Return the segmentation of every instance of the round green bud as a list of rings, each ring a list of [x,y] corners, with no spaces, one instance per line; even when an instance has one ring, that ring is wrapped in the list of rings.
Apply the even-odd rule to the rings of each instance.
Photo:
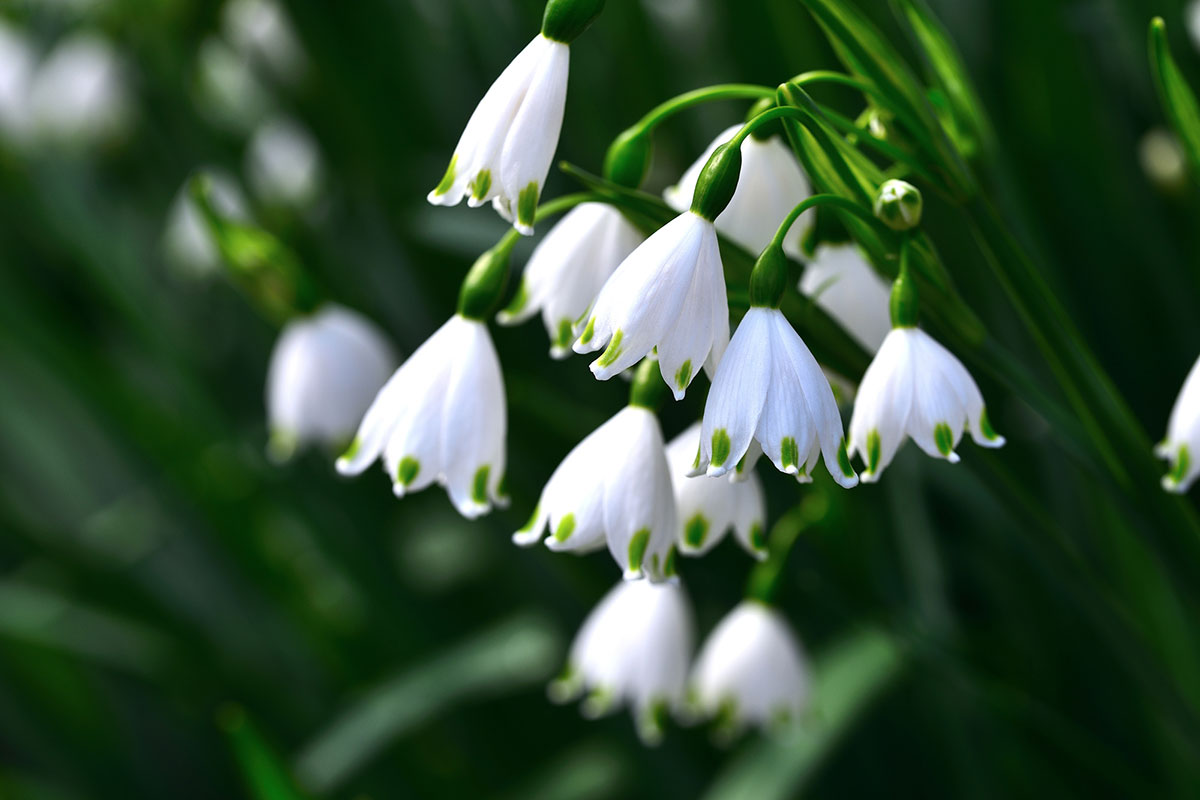
[[[618,185],[629,188],[639,188],[648,171],[652,152],[652,138],[650,132],[641,130],[635,126],[624,131],[616,137],[608,149],[604,163],[604,174],[607,179]]]
[[[541,33],[549,39],[563,43],[570,44],[586,30],[603,10],[605,0],[548,0],[545,7]]]
[[[480,255],[469,271],[461,286],[457,312],[468,319],[484,321],[488,318],[501,301],[508,279],[510,257],[515,237],[506,237],[500,243]]]
[[[919,189],[904,181],[893,179],[883,183],[875,199],[874,206],[874,215],[893,230],[902,231],[911,230],[920,224],[923,208],[923,200]]]
[[[691,209],[695,213],[712,222],[727,207],[737,188],[742,161],[740,146],[733,146],[726,143],[717,147],[703,168],[697,181]]]

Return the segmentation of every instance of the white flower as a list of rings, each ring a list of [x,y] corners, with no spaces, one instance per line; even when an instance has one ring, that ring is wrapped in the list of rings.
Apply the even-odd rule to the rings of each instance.
[[[654,411],[629,404],[582,441],[561,461],[544,488],[539,503],[528,523],[512,537],[515,543],[526,547],[541,541],[548,523],[551,535],[544,541],[555,551],[591,552],[606,546],[628,580],[647,574],[654,580],[665,579],[673,570],[673,549],[678,519],[660,425]]]
[[[1163,488],[1175,492],[1186,492],[1200,472],[1200,463],[1196,459],[1200,451],[1200,360],[1198,360],[1188,374],[1169,418],[1167,436],[1155,449],[1157,455],[1171,462],[1171,472],[1162,479]]]
[[[393,478],[396,496],[421,490],[436,481],[446,488],[460,514],[473,519],[506,502],[500,492],[505,466],[506,403],[500,363],[485,324],[456,314],[418,348],[381,389],[364,417],[351,447],[337,462],[338,471],[346,475],[359,474],[382,454],[386,473]]]
[[[274,104],[270,93],[256,74],[248,60],[219,38],[210,36],[201,43],[197,56],[197,77],[195,83],[196,105],[209,120],[227,129],[240,133],[247,133],[269,115]]]
[[[658,230],[623,261],[602,288],[586,326],[573,348],[577,353],[585,353],[608,347],[590,367],[597,378],[605,380],[631,367],[657,347],[660,371],[677,400],[681,399],[701,363],[711,376],[729,340],[728,305],[723,271],[714,224],[688,210]]]
[[[502,324],[514,324],[524,321],[540,310],[551,342],[551,356],[563,359],[569,352],[574,338],[574,323],[588,311],[604,283],[617,267],[643,240],[641,233],[617,210],[605,203],[582,203],[564,216],[535,248],[526,267],[516,301],[497,317]]]
[[[639,732],[647,743],[656,743],[662,738],[661,722],[665,712],[678,709],[683,699],[688,667],[694,644],[693,618],[689,602],[678,580],[655,584],[645,580],[621,582],[611,590],[587,618],[573,642],[563,676],[551,686],[551,697],[561,702],[573,699],[586,691],[589,695],[582,708],[586,715],[594,718],[628,703],[634,713]]]
[[[853,244],[820,246],[805,268],[798,288],[845,328],[847,332],[869,352],[877,350],[891,328],[889,313],[890,285],[873,269],[857,246]]]
[[[133,109],[122,67],[114,49],[107,41],[93,34],[83,33],[74,35],[58,44],[37,70],[30,88],[30,104],[34,126],[40,134],[54,140],[74,145],[84,145],[116,139],[126,130]]]
[[[846,457],[842,424],[832,389],[813,356],[778,308],[752,307],[742,320],[714,378],[704,412],[700,452],[694,471],[707,470],[708,475],[723,475],[736,467],[755,440],[778,469],[807,482],[821,455],[833,479],[848,489],[859,482]]]
[[[538,34],[510,64],[491,86],[468,121],[441,182],[428,196],[429,202],[439,205],[456,205],[469,192],[468,205],[476,207],[491,199],[495,208],[523,234],[532,234],[534,212],[553,158],[562,123],[569,63],[569,46]]]
[[[750,471],[742,481],[723,480],[704,476],[689,477],[699,448],[701,429],[700,423],[695,423],[668,444],[666,452],[678,510],[678,544],[680,552],[690,556],[702,555],[712,549],[731,527],[740,545],[759,560],[766,557],[764,525],[766,512],[763,489],[756,474]]]
[[[289,457],[298,445],[311,441],[342,445],[349,441],[368,406],[395,366],[395,360],[386,339],[376,326],[359,313],[329,303],[312,315],[291,321],[284,328],[272,354],[267,377],[266,400],[271,436],[269,451],[277,460]]]
[[[742,163],[737,188],[727,207],[716,217],[716,229],[752,253],[759,253],[772,240],[779,225],[795,206],[811,195],[809,183],[789,146],[779,136],[773,136],[764,141],[751,136],[741,145]],[[691,207],[697,181],[704,166],[718,146],[730,140],[743,126],[736,125],[727,129],[715,138],[703,155],[692,164],[676,184],[663,192],[664,199],[675,211],[683,211]],[[784,242],[785,253],[793,257],[800,257],[799,235],[793,235]],[[803,230],[813,212],[808,210],[801,217],[802,225],[793,227],[793,231]]]
[[[196,277],[214,273],[220,265],[220,255],[211,233],[185,183],[172,202],[164,234],[164,248],[171,264]],[[210,197],[214,208],[221,217],[241,222],[249,222],[248,203],[236,181],[230,174],[218,169],[204,169],[203,173],[209,176]]]
[[[24,142],[30,132],[31,123],[29,103],[29,94],[36,63],[36,58],[33,45],[24,31],[0,19],[0,131],[7,138],[18,144]]]
[[[739,604],[713,630],[702,646],[690,678],[690,699],[706,718],[718,717],[730,735],[749,725],[765,728],[798,718],[805,708],[809,693],[810,682],[806,660],[799,644],[782,615],[777,611],[757,601],[747,600]]]
[[[305,68],[305,56],[287,17],[282,8],[273,0],[232,0],[224,9],[222,22],[226,36],[243,54],[252,56],[266,64],[276,76],[286,81],[293,81],[301,75]]]
[[[270,205],[301,207],[308,206],[315,200],[322,182],[322,162],[316,143],[308,131],[293,121],[283,118],[276,118],[265,123],[256,130],[247,147],[246,156],[246,172],[250,185],[263,203]]]
[[[987,417],[982,395],[967,370],[956,357],[922,330],[915,327],[896,327],[888,334],[862,378],[849,428],[850,452],[857,453],[866,466],[862,480],[873,483],[890,462],[907,435],[929,455],[955,463],[960,459],[954,451],[965,429],[969,429],[976,444],[988,447],[1001,447],[1006,440],[993,431]]]

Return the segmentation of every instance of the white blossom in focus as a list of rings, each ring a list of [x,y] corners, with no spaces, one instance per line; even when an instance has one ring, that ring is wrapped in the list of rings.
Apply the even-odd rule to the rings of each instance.
[[[342,447],[349,441],[368,406],[395,367],[395,360],[386,338],[374,324],[357,312],[334,304],[326,304],[311,315],[292,320],[284,327],[271,356],[266,385],[266,401],[271,438],[268,452],[277,460],[287,459],[300,445],[313,441]]]
[[[628,704],[634,714],[639,733],[646,743],[653,744],[662,739],[662,721],[668,712],[678,710],[683,700],[688,668],[694,645],[694,623],[690,604],[678,579],[656,584],[643,580],[621,582],[610,591],[588,616],[573,642],[563,676],[550,686],[552,699],[565,703],[587,692],[582,711],[589,717],[598,717]]]
[[[754,254],[760,253],[773,238],[779,225],[793,208],[811,195],[810,185],[788,144],[780,136],[772,136],[764,141],[750,135],[741,146],[742,162],[737,188],[727,207],[716,217],[715,224],[717,230]],[[668,205],[680,213],[690,208],[701,171],[718,146],[730,140],[743,126],[735,125],[722,132],[682,176],[677,184],[665,190],[663,196]],[[801,253],[797,231],[801,231],[810,223],[813,212],[809,210],[802,214],[798,224],[792,227],[793,234],[784,243],[784,251],[793,258],[799,258]]]
[[[653,234],[622,262],[601,290],[582,333],[574,345],[575,352],[586,353],[607,348],[590,366],[597,379],[606,380],[630,367],[656,349],[661,373],[677,400],[682,398],[701,364],[711,376],[729,340],[729,316],[724,276],[715,228],[711,222],[687,210]]]
[[[896,327],[888,334],[860,382],[849,429],[850,454],[857,453],[866,467],[862,477],[865,482],[875,482],[908,436],[927,454],[957,463],[959,459],[955,449],[965,429],[969,429],[976,444],[987,447],[1000,447],[1006,441],[990,427],[981,393],[965,367],[952,353],[918,327]]]
[[[421,490],[436,482],[446,488],[455,507],[466,518],[476,518],[491,510],[492,504],[505,505],[500,489],[505,469],[506,400],[500,363],[485,323],[456,314],[418,348],[384,385],[363,418],[351,447],[336,463],[343,475],[358,475],[380,456],[397,496]]]
[[[526,267],[515,302],[497,316],[502,325],[524,322],[540,310],[551,342],[551,357],[566,358],[575,338],[574,323],[588,312],[604,283],[617,267],[643,240],[641,233],[617,210],[605,203],[591,202],[577,205],[554,226],[534,250]]]
[[[523,234],[532,235],[535,210],[556,149],[563,117],[569,65],[569,46],[539,34],[517,56],[491,86],[467,122],[442,181],[428,196],[429,202],[438,205],[455,205],[467,196],[469,206],[476,207],[490,200],[498,212]]]
[[[674,490],[679,521],[677,543],[681,553],[691,556],[703,555],[720,542],[731,527],[739,544],[749,553],[760,560],[766,557],[765,528],[765,496],[758,476],[751,470],[741,482],[703,476],[690,476],[700,444],[701,424],[696,422],[667,445],[667,460]]]

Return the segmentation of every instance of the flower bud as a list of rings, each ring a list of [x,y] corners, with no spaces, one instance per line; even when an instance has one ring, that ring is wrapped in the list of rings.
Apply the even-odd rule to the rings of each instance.
[[[690,211],[711,222],[728,206],[737,188],[742,162],[740,146],[731,146],[727,142],[716,149],[702,170],[696,186]]]
[[[507,237],[497,245],[480,255],[469,271],[461,286],[458,304],[458,313],[469,320],[482,321],[489,317],[499,304],[507,284],[513,242]]]
[[[892,179],[883,183],[875,199],[874,208],[874,215],[893,230],[902,231],[911,230],[920,224],[923,207],[923,201],[920,191],[914,186],[904,181]]]
[[[635,126],[620,133],[609,147],[605,157],[604,174],[607,179],[620,186],[631,188],[638,188],[648,171],[652,150],[652,142],[650,133]]]
[[[588,28],[603,9],[605,0],[548,0],[543,17],[542,34],[552,40],[568,44],[572,42]]]
[[[756,307],[779,308],[788,280],[788,267],[786,255],[781,247],[772,242],[762,251],[752,271],[750,281],[750,293],[751,305]]]

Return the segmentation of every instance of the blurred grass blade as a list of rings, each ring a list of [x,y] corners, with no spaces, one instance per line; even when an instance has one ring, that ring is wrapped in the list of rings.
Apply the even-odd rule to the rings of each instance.
[[[249,796],[255,800],[302,800],[305,796],[298,789],[294,780],[287,767],[258,731],[240,706],[228,705],[219,710],[218,723],[227,736],[249,791]]]
[[[994,133],[961,57],[945,29],[935,17],[924,0],[892,0],[893,9],[902,22],[906,22],[919,52],[926,63],[931,78],[947,97],[959,135],[967,137],[957,140],[960,149],[970,156],[981,150],[985,155],[993,150]]]
[[[797,796],[825,758],[854,724],[870,703],[898,674],[903,666],[903,656],[895,640],[880,629],[868,628],[849,636],[818,658],[814,667],[813,707],[797,727],[776,738],[765,738],[732,762],[718,777],[706,795],[707,800],[780,800]]]
[[[619,749],[601,740],[596,740],[574,745],[553,753],[549,765],[538,771],[529,779],[521,783],[518,789],[505,795],[508,800],[595,800],[628,796],[628,786],[630,782],[630,765]]]
[[[430,719],[448,713],[453,705],[473,697],[501,694],[534,686],[551,678],[563,646],[558,633],[540,617],[525,614],[506,621],[375,688],[302,749],[296,760],[297,773],[306,788],[322,794],[332,791],[398,737],[409,733]]]
[[[1151,66],[1157,89],[1172,126],[1179,137],[1193,171],[1193,178],[1200,183],[1200,106],[1194,93],[1185,80],[1170,51],[1165,24],[1161,17],[1156,17],[1151,22],[1149,30],[1149,47]]]

